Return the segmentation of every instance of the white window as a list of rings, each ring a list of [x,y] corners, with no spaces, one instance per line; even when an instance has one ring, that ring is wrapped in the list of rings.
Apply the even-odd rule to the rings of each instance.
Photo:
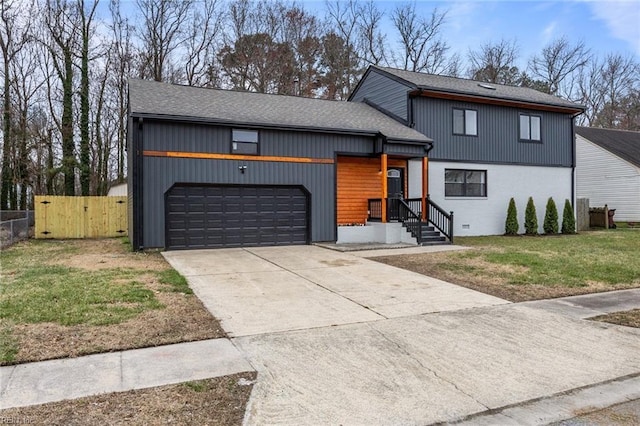
[[[520,139],[527,141],[541,141],[541,117],[533,115],[521,114],[520,117]]]
[[[466,135],[477,136],[477,111],[468,109],[461,109],[453,108],[453,133],[459,135]]]

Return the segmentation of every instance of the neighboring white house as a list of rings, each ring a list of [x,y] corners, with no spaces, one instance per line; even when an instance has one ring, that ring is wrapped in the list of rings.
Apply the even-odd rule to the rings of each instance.
[[[610,209],[616,209],[614,219],[618,221],[640,221],[640,132],[581,127],[576,127],[576,189],[578,198],[589,198],[591,207],[608,205]]]
[[[127,183],[125,182],[123,183],[115,184],[111,186],[109,190],[107,195],[110,196],[127,196]]]

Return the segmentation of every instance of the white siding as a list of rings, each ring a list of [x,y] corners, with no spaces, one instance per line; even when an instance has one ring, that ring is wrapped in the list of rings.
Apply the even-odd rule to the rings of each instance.
[[[107,196],[127,196],[128,192],[127,191],[127,183],[120,183],[122,184],[117,184],[111,187],[108,192]]]
[[[588,198],[591,207],[603,206],[607,204],[609,208],[616,209],[614,219],[620,221],[640,221],[640,169],[597,145],[576,134],[576,192],[578,198]]]
[[[539,226],[539,233],[543,232],[542,228],[545,212],[546,203],[549,197],[553,197],[557,207],[560,227],[565,199],[571,199],[572,168],[510,165],[500,165],[469,163],[429,161],[429,190],[432,199],[445,210],[454,212],[454,236],[499,235],[504,234],[506,215],[509,201],[512,196],[516,202],[521,233],[524,233],[524,214],[528,198],[532,196],[535,203]],[[487,197],[476,198],[444,197],[444,169],[487,170]],[[409,197],[418,197],[420,193],[419,162],[411,161],[409,167]]]

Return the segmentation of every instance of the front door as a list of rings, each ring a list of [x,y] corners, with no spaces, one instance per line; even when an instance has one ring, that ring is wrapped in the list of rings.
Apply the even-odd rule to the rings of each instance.
[[[387,171],[387,181],[388,203],[388,220],[399,220],[399,200],[404,198],[404,169],[400,168],[389,168]]]

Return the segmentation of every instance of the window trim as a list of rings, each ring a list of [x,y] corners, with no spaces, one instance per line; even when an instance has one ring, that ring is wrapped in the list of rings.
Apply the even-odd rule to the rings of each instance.
[[[520,142],[527,143],[543,143],[542,130],[542,115],[529,113],[525,113],[521,112],[518,116],[518,137]],[[539,126],[538,130],[540,138],[538,139],[531,139],[532,118],[534,117],[538,118]],[[522,138],[522,117],[527,117],[529,124],[529,138]]]
[[[444,194],[445,198],[453,198],[476,199],[488,199],[488,173],[487,169],[466,169],[448,168],[444,168]],[[464,180],[463,184],[464,194],[462,195],[447,195],[447,188],[446,173],[449,171],[457,171],[464,172]],[[483,195],[466,195],[467,189],[467,183],[466,172],[480,172],[484,174],[484,188]]]
[[[231,135],[230,136],[231,141],[230,146],[230,153],[236,155],[260,155],[260,138],[261,140],[260,133],[257,129],[237,128],[231,128],[230,131]],[[250,141],[236,140],[234,137],[234,133],[237,131],[242,132],[250,132],[255,133],[256,137],[256,142]],[[248,144],[254,144],[256,148],[255,149],[255,153],[241,152],[234,148],[235,143]]]
[[[452,134],[456,136],[461,136],[478,137],[478,110],[476,109],[470,108],[452,107]],[[467,133],[467,111],[471,111],[475,112],[475,128],[476,132],[474,134],[470,133]],[[457,133],[455,130],[455,111],[463,111],[463,122],[462,120],[463,128],[463,133]]]

